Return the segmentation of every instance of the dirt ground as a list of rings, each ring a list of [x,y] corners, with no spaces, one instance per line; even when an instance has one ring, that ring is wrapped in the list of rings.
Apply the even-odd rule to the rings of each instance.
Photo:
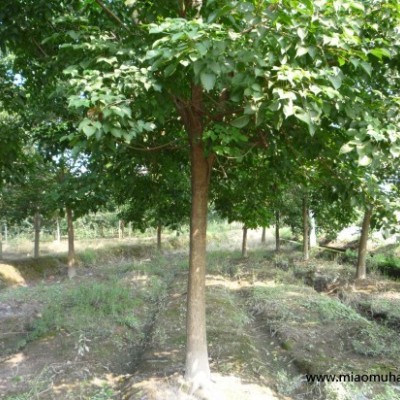
[[[44,263],[35,276],[25,272],[31,268],[11,252],[1,266],[13,282],[13,287],[0,290],[0,398],[9,400],[36,399],[139,399],[143,400],[206,399],[226,400],[281,399],[362,399],[381,400],[400,399],[399,387],[395,385],[310,385],[305,382],[305,373],[388,372],[399,374],[400,345],[396,338],[399,328],[400,284],[375,275],[366,282],[356,282],[352,277],[352,267],[314,258],[308,263],[303,263],[300,255],[292,245],[285,248],[282,256],[276,256],[273,251],[272,231],[268,233],[267,244],[261,244],[261,230],[249,231],[249,258],[240,257],[241,231],[239,226],[210,235],[209,258],[209,272],[207,276],[207,307],[209,354],[213,380],[210,387],[192,393],[182,377],[184,371],[187,252],[175,245],[167,246],[161,255],[153,247],[152,238],[145,239],[145,247],[129,239],[115,243],[119,250],[107,250],[104,261],[88,260],[81,263],[77,279],[73,282],[67,281],[62,256],[38,259]],[[130,324],[97,320],[80,321],[79,329],[60,327],[39,337],[32,336],[35,327],[45,318],[48,301],[44,294],[48,289],[54,303],[76,285],[87,285],[93,282],[113,286],[116,281],[128,287],[133,297],[139,299],[133,311],[135,320]],[[99,242],[93,248],[97,254],[108,246]],[[50,254],[54,249],[50,247],[44,251]]]

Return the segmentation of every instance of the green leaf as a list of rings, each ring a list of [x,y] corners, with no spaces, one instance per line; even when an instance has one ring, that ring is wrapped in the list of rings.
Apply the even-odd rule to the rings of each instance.
[[[376,48],[370,51],[368,52],[381,60],[383,57],[391,57],[391,54],[389,50],[385,48]]]
[[[216,75],[212,73],[208,73],[204,72],[200,74],[200,79],[202,84],[204,88],[207,92],[213,89],[216,81]]]
[[[349,143],[345,143],[347,144],[344,144],[341,148],[339,152],[339,154],[346,154],[352,151],[353,151],[354,147],[354,146]]]
[[[331,82],[333,86],[336,90],[340,88],[342,83],[342,79],[339,74],[335,76],[328,76],[329,81]]]
[[[235,127],[240,129],[241,128],[245,127],[249,122],[250,121],[250,117],[247,115],[243,115],[233,120],[230,124]]]
[[[369,156],[365,155],[361,157],[360,157],[358,161],[358,164],[361,166],[369,166],[367,165],[371,164],[372,160]]]
[[[371,64],[366,62],[362,61],[360,64],[362,68],[366,71],[369,76],[371,76],[372,68]]]
[[[167,66],[164,70],[164,76],[167,77],[171,76],[176,70],[177,66],[176,64],[171,64]]]
[[[93,127],[92,121],[88,119],[84,119],[79,125],[79,129],[83,131],[83,132],[88,138],[92,136],[96,133],[97,129],[94,125]]]

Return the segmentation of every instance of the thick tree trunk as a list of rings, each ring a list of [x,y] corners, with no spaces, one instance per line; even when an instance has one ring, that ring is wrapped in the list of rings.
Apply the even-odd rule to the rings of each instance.
[[[310,248],[318,247],[317,246],[316,225],[315,218],[313,212],[311,211],[313,210],[309,210],[310,231],[309,235],[310,239],[309,240]]]
[[[118,225],[118,232],[119,240],[122,240],[124,237],[124,231],[125,225],[125,221],[120,219]]]
[[[278,254],[280,251],[280,213],[281,212],[277,211],[275,213],[275,249]]]
[[[157,227],[157,249],[160,250],[162,249],[162,227],[163,226],[159,225]]]
[[[242,257],[248,257],[247,237],[248,230],[249,229],[245,226],[243,226],[243,231],[242,248]]]
[[[192,90],[192,98],[190,104],[186,104],[176,101],[176,106],[182,117],[189,136],[191,161],[191,189],[192,203],[191,208],[190,231],[189,273],[188,282],[187,309],[187,321],[186,366],[185,377],[192,385],[194,389],[206,385],[210,382],[210,371],[208,357],[206,330],[205,278],[206,270],[206,238],[209,183],[214,156],[206,157],[201,139],[203,132],[202,119],[203,95],[201,86],[193,85]]]
[[[39,256],[39,252],[40,232],[40,213],[38,212],[36,212],[34,216],[34,234],[35,232],[34,239],[34,258],[38,258]]]
[[[261,243],[266,243],[266,227],[263,227],[262,230]]]
[[[71,279],[76,276],[76,262],[75,258],[74,239],[74,231],[72,211],[69,207],[66,207],[67,224],[68,236],[68,277]]]
[[[308,202],[307,197],[304,197],[303,200],[303,252],[303,257],[304,261],[310,260],[309,259],[309,233],[308,206]]]
[[[372,215],[372,207],[367,207],[365,211],[363,220],[360,240],[359,244],[358,257],[356,276],[357,279],[366,279],[366,266],[367,250],[367,246],[369,231],[370,223]]]

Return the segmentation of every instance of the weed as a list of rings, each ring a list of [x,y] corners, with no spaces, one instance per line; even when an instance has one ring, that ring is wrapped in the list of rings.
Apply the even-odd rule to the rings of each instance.
[[[78,254],[78,258],[86,265],[90,265],[94,264],[97,258],[97,256],[96,252],[92,249],[88,248],[90,249],[86,249]]]
[[[304,307],[312,310],[317,312],[321,321],[329,321],[342,320],[351,321],[366,320],[357,313],[357,312],[340,302],[334,299],[322,295],[317,297],[310,299],[303,303]]]
[[[400,349],[400,343],[394,332],[385,327],[376,324],[372,322],[367,322],[364,327],[361,327],[353,339],[352,344],[355,352],[362,355],[371,357],[380,356],[386,356],[398,358]],[[388,343],[388,338],[391,338],[389,345]]]
[[[291,377],[286,370],[282,369],[276,372],[276,387],[278,392],[284,396],[288,396],[292,394],[301,387],[302,383],[302,379],[303,379],[301,375],[295,377]]]
[[[97,331],[101,326],[104,328],[108,322],[121,323],[128,315],[132,323],[132,318],[131,313],[138,301],[133,298],[128,287],[116,282],[112,284],[98,283],[93,282],[89,283],[84,282],[72,287],[64,287],[64,290],[59,289],[49,293],[48,302],[42,311],[41,316],[35,320],[32,327],[32,331],[29,336],[30,340],[46,335],[55,331],[64,330],[72,332],[76,331],[83,332],[90,330]],[[99,321],[104,322],[99,325]]]
[[[115,394],[114,390],[108,386],[106,385],[99,389],[100,390],[86,399],[89,400],[108,400],[114,398]]]

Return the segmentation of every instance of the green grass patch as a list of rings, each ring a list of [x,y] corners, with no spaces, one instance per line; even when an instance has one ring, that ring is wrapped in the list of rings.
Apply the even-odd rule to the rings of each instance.
[[[133,297],[130,288],[120,283],[116,282],[112,284],[106,283],[88,282],[84,282],[76,285],[67,287],[55,286],[48,292],[46,297],[47,303],[44,307],[39,318],[33,322],[29,336],[30,340],[51,334],[57,331],[64,330],[69,332],[84,331],[96,331],[101,328],[102,329],[111,324],[119,324],[134,327],[140,322],[133,316],[134,309],[140,305],[142,300]]]

